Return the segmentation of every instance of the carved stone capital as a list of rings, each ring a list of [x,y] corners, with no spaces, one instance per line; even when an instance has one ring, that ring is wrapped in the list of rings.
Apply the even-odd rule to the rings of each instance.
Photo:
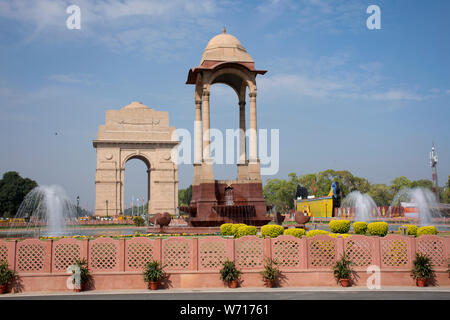
[[[251,92],[249,94],[250,99],[251,98],[256,98],[257,94],[257,92],[255,91]]]

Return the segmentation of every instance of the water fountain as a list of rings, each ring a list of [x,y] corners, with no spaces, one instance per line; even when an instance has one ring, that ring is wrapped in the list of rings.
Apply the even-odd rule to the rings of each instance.
[[[30,191],[26,196],[20,206],[14,220],[8,233],[8,237],[17,236],[16,228],[19,224],[23,224],[22,219],[26,222],[26,229],[20,232],[26,236],[32,236],[36,237],[43,236],[62,236],[72,234],[77,234],[77,208],[70,200],[63,188],[56,185],[50,186],[39,186]],[[68,224],[72,225],[69,231]]]
[[[401,204],[401,202],[409,202],[416,208],[415,212],[419,223],[419,226],[432,225],[434,224],[431,218],[442,218],[442,214],[439,209],[439,204],[434,194],[429,190],[425,188],[418,187],[414,188],[406,188],[402,189],[397,193],[392,202],[391,207],[397,206]]]
[[[347,195],[341,204],[341,208],[354,208],[355,213],[354,214],[354,221],[360,221],[369,222],[375,218],[379,213],[377,206],[372,198],[367,194],[363,194],[358,191],[353,191]]]

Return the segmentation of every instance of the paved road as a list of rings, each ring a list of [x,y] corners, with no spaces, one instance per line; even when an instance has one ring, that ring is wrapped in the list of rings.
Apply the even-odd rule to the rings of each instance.
[[[336,289],[319,289],[315,288],[309,289],[287,289],[281,288],[252,290],[240,288],[242,289],[214,290],[169,290],[147,291],[92,292],[72,293],[7,294],[0,296],[0,300],[15,299],[24,300],[138,300],[450,300],[450,288],[420,288],[419,290],[407,288],[398,288],[378,290],[372,290],[356,288]]]

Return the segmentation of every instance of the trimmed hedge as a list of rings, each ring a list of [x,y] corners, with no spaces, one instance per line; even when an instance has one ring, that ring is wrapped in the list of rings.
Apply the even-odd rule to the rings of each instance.
[[[424,226],[417,229],[417,237],[418,237],[422,235],[437,235],[438,231],[437,231],[436,227],[432,226]]]
[[[145,219],[140,216],[134,216],[133,219],[134,224],[137,226],[144,226],[145,224]]]
[[[365,235],[367,231],[368,225],[368,223],[366,222],[354,222],[353,225],[353,230],[355,234]]]
[[[345,238],[347,238],[351,236],[351,234],[347,234],[335,233],[329,233],[331,234],[327,234],[331,237],[336,238],[340,237]]]
[[[267,235],[268,236],[272,238],[275,238],[283,234],[284,232],[284,227],[283,227],[279,225],[265,225],[261,227],[261,234],[264,239]]]
[[[306,234],[306,231],[304,229],[300,228],[289,228],[284,231],[284,235],[290,235],[295,237],[300,238]]]
[[[306,237],[313,237],[317,235],[329,235],[329,232],[325,230],[315,229],[316,230],[311,230],[306,233]]]
[[[407,229],[407,233],[408,235],[412,235],[416,236],[417,235],[417,231],[418,227],[416,225],[408,224],[403,224],[405,225],[401,225],[401,227],[406,227]],[[400,233],[400,226],[398,232]]]
[[[371,222],[373,223],[369,223],[367,229],[370,235],[381,236],[386,236],[386,235],[388,232],[388,223],[384,222]]]
[[[257,233],[257,228],[254,226],[250,226],[244,225],[246,226],[240,226],[237,230],[236,234],[235,235],[236,238],[239,238],[243,236],[252,235],[256,235]]]
[[[344,234],[349,232],[348,231],[350,230],[350,221],[348,220],[333,220],[329,222],[329,225],[331,232],[336,233],[340,233]]]
[[[222,224],[220,227],[221,234],[224,236],[232,236],[233,234],[232,230],[233,224],[231,223],[224,223],[226,224]]]
[[[232,235],[236,237],[237,232],[238,228],[242,226],[246,226],[246,224],[240,223],[238,224],[232,224]]]

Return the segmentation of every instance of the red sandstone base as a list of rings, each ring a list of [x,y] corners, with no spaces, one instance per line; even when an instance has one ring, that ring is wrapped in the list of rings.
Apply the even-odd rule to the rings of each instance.
[[[220,274],[217,272],[193,272],[175,273],[169,273],[168,281],[160,286],[161,289],[167,288],[180,289],[209,288],[228,288],[220,279]],[[112,272],[94,274],[94,288],[85,291],[96,290],[143,290],[148,289],[148,284],[143,281],[142,273],[134,272]],[[66,286],[67,279],[69,275],[65,274],[56,275],[52,274],[31,275],[21,274],[21,287],[12,288],[12,292],[72,292]],[[284,278],[280,283],[280,287],[341,287],[336,282],[330,270],[304,271],[283,272]],[[412,279],[408,270],[400,271],[381,271],[381,287],[396,286],[416,286],[416,281]],[[252,272],[244,272],[241,277],[240,286],[246,288],[266,288],[260,273],[256,271]],[[436,274],[436,285],[440,287],[450,287],[450,280],[446,271],[438,271]],[[359,279],[352,286],[366,287],[367,279],[369,275],[363,269],[358,272]]]
[[[189,225],[193,227],[206,227],[219,226],[224,223],[244,223],[248,225],[261,226],[266,224],[272,220],[267,215],[268,208],[262,192],[262,183],[233,183],[229,185],[219,181],[215,181],[215,183],[202,183],[197,186],[193,186],[192,193],[192,199],[190,207],[180,207],[180,210],[190,213]]]

